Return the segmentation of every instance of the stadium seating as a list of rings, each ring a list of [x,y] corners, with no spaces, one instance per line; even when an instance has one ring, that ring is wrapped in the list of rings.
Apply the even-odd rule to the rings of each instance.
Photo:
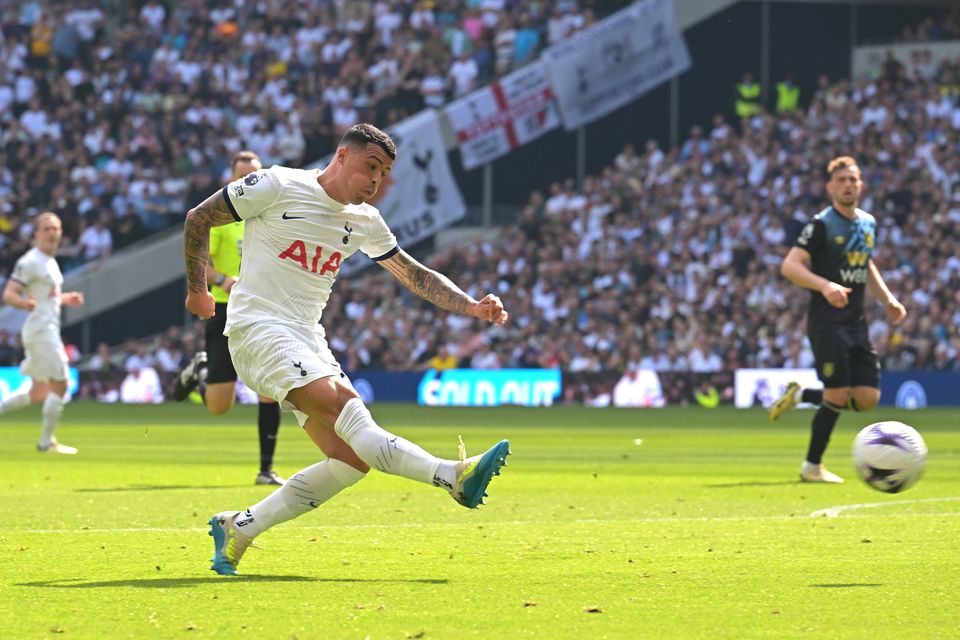
[[[266,164],[304,165],[326,154],[345,127],[360,119],[386,126],[428,106],[438,106],[535,57],[540,48],[592,23],[592,10],[580,10],[577,3],[473,3],[445,0],[428,9],[419,2],[302,3],[291,0],[268,3],[145,2],[128,6],[128,14],[104,11],[98,2],[64,6],[51,0],[32,0],[0,6],[0,47],[4,61],[0,81],[0,271],[4,277],[29,244],[31,216],[44,208],[56,209],[64,220],[65,240],[60,259],[64,270],[100,258],[182,220],[186,207],[205,198],[224,178],[231,153],[247,147],[259,153]],[[102,219],[102,229],[89,231]]]
[[[863,206],[881,219],[878,265],[912,314],[896,330],[878,320],[870,328],[887,368],[960,369],[960,319],[955,292],[960,290],[960,263],[954,249],[960,230],[960,174],[954,157],[960,125],[956,63],[942,67],[930,82],[899,68],[875,80],[824,82],[799,113],[729,124],[719,115],[707,131],[693,132],[678,148],[662,149],[652,140],[639,152],[628,147],[578,191],[568,179],[532,195],[516,225],[466,251],[443,251],[429,261],[475,295],[492,289],[502,296],[514,319],[510,327],[491,331],[428,307],[382,275],[342,282],[324,315],[332,345],[349,368],[409,369],[421,367],[445,345],[465,366],[560,366],[572,370],[620,369],[633,365],[702,370],[720,367],[807,365],[812,361],[803,339],[804,297],[781,279],[776,267],[792,235],[824,204],[821,169],[834,151],[860,157],[868,185]],[[201,2],[181,3],[171,12],[149,2],[107,36],[106,17],[93,8],[56,12],[43,2],[30,2],[2,14],[6,68],[0,92],[4,168],[0,170],[0,269],[7,269],[28,244],[31,212],[50,206],[63,214],[66,228],[65,267],[108,254],[110,245],[90,231],[102,216],[116,247],[180,220],[186,202],[202,199],[222,178],[231,149],[253,147],[269,162],[300,163],[328,149],[340,123],[368,116],[385,125],[436,98],[417,69],[430,58],[450,64],[461,47],[474,46],[478,83],[517,64],[498,30],[487,52],[481,42],[495,34],[488,27],[505,16],[521,25],[531,20],[521,9],[509,14],[484,13],[463,3],[439,2],[432,13],[412,10],[413,3],[353,3],[347,17],[318,6],[300,23],[255,14],[258,4],[208,11]],[[538,17],[539,47],[567,35],[593,18],[558,6]],[[923,24],[923,33],[952,33],[949,19],[939,30]],[[449,84],[443,99],[462,91]],[[214,97],[230,95],[226,109]]]
[[[415,369],[444,347],[472,367],[559,366],[571,371],[621,369],[631,366],[705,371],[743,367],[811,366],[812,358],[804,337],[806,296],[779,276],[778,263],[805,220],[825,206],[823,169],[832,155],[847,149],[862,161],[867,187],[861,206],[877,215],[880,226],[877,262],[887,281],[911,312],[904,325],[893,328],[877,312],[869,330],[887,369],[960,369],[960,314],[955,293],[960,289],[960,261],[954,248],[960,237],[960,172],[948,148],[957,146],[960,109],[948,78],[954,69],[943,69],[941,83],[909,79],[824,83],[804,113],[776,118],[765,114],[731,127],[718,115],[708,134],[693,133],[680,147],[663,150],[653,140],[639,153],[628,147],[599,175],[588,178],[578,191],[570,180],[553,184],[546,195],[534,192],[515,227],[503,228],[497,239],[435,255],[429,264],[457,280],[470,294],[499,293],[513,317],[510,327],[493,330],[438,311],[411,296],[387,276],[373,275],[359,283],[341,282],[324,315],[332,345],[349,368]]]

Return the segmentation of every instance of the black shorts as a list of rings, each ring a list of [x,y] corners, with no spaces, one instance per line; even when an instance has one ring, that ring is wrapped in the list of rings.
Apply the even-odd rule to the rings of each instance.
[[[207,370],[207,384],[237,382],[238,376],[233,364],[228,348],[228,338],[223,333],[226,321],[227,303],[215,303],[215,315],[206,322],[205,331],[206,352],[208,357]]]
[[[851,327],[839,325],[814,328],[809,334],[818,376],[826,388],[837,388],[861,386],[879,388],[880,368],[878,356],[870,341],[866,327]]]

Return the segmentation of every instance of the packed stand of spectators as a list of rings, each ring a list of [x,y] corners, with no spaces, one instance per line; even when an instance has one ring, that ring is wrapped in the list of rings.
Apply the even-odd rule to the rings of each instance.
[[[329,342],[345,368],[401,370],[435,368],[561,367],[571,372],[650,368],[661,371],[715,371],[746,367],[809,367],[814,362],[804,333],[808,295],[778,275],[782,256],[807,220],[827,205],[825,166],[834,155],[851,154],[862,164],[865,186],[860,205],[878,219],[876,261],[887,283],[909,311],[902,325],[893,328],[868,295],[869,332],[886,369],[960,370],[960,136],[960,62],[939,69],[933,82],[901,72],[856,84],[824,78],[807,108],[775,117],[764,113],[732,125],[718,114],[707,131],[695,126],[681,145],[665,150],[651,140],[639,152],[628,144],[611,166],[576,189],[572,180],[552,184],[547,193],[533,192],[516,225],[500,229],[496,237],[440,252],[427,261],[477,298],[490,290],[501,296],[512,317],[507,327],[495,328],[439,310],[408,293],[392,277],[378,272],[339,280],[323,316]]]
[[[561,367],[574,371],[639,368],[709,371],[747,366],[809,366],[813,359],[803,334],[807,295],[778,276],[779,261],[805,221],[826,205],[823,169],[832,156],[849,153],[860,160],[866,184],[861,206],[879,218],[877,266],[910,313],[902,326],[892,327],[872,308],[870,332],[886,368],[960,369],[960,158],[960,63],[933,68],[930,81],[893,64],[878,79],[832,82],[825,77],[801,110],[729,124],[719,115],[706,130],[695,126],[681,146],[663,150],[653,140],[639,151],[627,146],[611,166],[576,189],[570,179],[531,196],[516,225],[471,248],[443,251],[428,261],[476,296],[492,290],[501,295],[513,319],[506,328],[493,328],[443,312],[415,298],[383,273],[340,281],[324,315],[330,343],[348,369],[422,369],[436,364],[483,367]],[[100,219],[119,247],[117,221],[129,220],[142,232],[207,195],[223,177],[231,150],[242,146],[255,148],[266,161],[292,164],[327,151],[336,135],[338,102],[357,112],[343,124],[367,117],[384,125],[435,99],[426,72],[439,69],[431,51],[453,65],[456,42],[471,41],[473,62],[487,55],[478,83],[523,61],[497,55],[493,29],[483,30],[485,16],[522,23],[527,3],[449,3],[435,2],[431,26],[420,2],[346,3],[358,16],[337,16],[325,3],[301,3],[316,14],[298,24],[288,3],[181,3],[171,13],[151,2],[119,23],[111,40],[103,36],[103,13],[87,2],[57,12],[40,2],[21,3],[18,14],[3,16],[3,45],[8,63],[0,91],[3,162],[0,167],[0,231],[4,231],[0,267],[26,249],[29,212],[50,197],[76,240]],[[588,13],[560,0],[542,6],[540,47],[577,26],[561,20]],[[37,62],[35,26],[50,20],[50,51]],[[75,54],[62,59],[56,35],[73,23]],[[90,233],[90,255],[111,251],[110,244]],[[451,79],[442,91],[445,100],[458,94]],[[180,365],[197,346],[181,349]],[[499,4],[511,10],[490,12],[482,8]],[[472,23],[486,36],[473,40]],[[126,356],[119,370],[130,374]]]
[[[292,0],[186,0],[179,2],[108,3],[104,0],[26,0],[0,4],[0,229],[0,277],[30,245],[32,215],[49,207],[60,214],[65,228],[61,257],[63,270],[103,257],[183,218],[186,208],[208,196],[229,175],[229,157],[242,147],[257,151],[266,166],[279,163],[297,167],[327,154],[344,129],[359,120],[387,126],[426,107],[437,106],[534,59],[542,48],[592,23],[595,4],[607,13],[626,2],[557,0],[530,3],[517,0],[388,0],[348,2]]]
[[[440,311],[408,293],[390,277],[377,274],[355,281],[341,280],[323,316],[330,343],[347,368],[416,369],[454,358],[461,367],[560,367],[573,371],[643,368],[703,371],[749,367],[809,367],[814,362],[804,333],[808,295],[778,274],[782,257],[807,220],[827,205],[825,166],[832,157],[846,153],[860,160],[865,184],[860,206],[878,217],[877,263],[887,283],[910,312],[898,328],[888,324],[882,311],[869,302],[870,334],[887,369],[960,370],[960,132],[960,88],[957,64],[942,66],[936,81],[916,81],[906,76],[858,83],[822,81],[808,108],[776,117],[763,113],[732,126],[719,114],[707,131],[695,126],[681,146],[665,150],[652,140],[639,152],[628,146],[602,174],[587,179],[580,190],[570,180],[552,185],[547,194],[533,193],[516,226],[502,229],[495,239],[438,253],[428,262],[477,298],[490,290],[500,295],[511,314],[511,324],[498,329]]]

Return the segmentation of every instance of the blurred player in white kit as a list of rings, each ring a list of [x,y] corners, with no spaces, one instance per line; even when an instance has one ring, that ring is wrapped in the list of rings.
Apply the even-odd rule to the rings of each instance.
[[[62,222],[57,214],[48,211],[38,214],[35,220],[33,247],[17,260],[13,271],[4,288],[2,299],[5,304],[30,312],[21,331],[25,357],[21,365],[21,372],[32,379],[30,388],[15,392],[0,402],[0,414],[28,406],[32,403],[43,402],[41,436],[37,445],[37,451],[71,455],[76,454],[78,449],[60,443],[54,434],[63,412],[68,376],[68,359],[60,334],[61,318],[61,305],[80,306],[85,302],[82,292],[62,292],[63,276],[55,259],[62,237]]]

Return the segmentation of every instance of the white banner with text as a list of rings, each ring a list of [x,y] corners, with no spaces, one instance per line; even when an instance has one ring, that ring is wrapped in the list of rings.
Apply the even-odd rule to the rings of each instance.
[[[767,408],[778,398],[782,395],[788,383],[795,380],[804,388],[822,388],[823,384],[819,380],[815,369],[811,368],[783,369],[761,369],[739,369],[735,370],[734,393],[734,403],[737,408],[749,408],[757,406]]]
[[[656,86],[690,68],[691,61],[676,15],[672,0],[641,0],[546,50],[544,56],[565,129],[571,130],[593,121],[634,100]]]

